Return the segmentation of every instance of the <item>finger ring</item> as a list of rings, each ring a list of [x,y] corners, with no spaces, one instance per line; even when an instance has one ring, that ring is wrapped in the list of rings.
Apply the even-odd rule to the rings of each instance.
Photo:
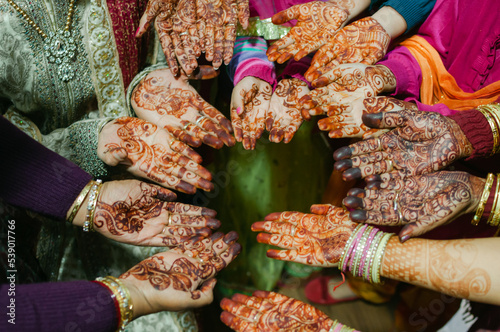
[[[235,24],[233,23],[227,23],[226,26],[235,26]]]
[[[200,257],[196,256],[198,257],[194,257],[202,264],[204,263],[204,260]]]
[[[192,124],[188,122],[189,123],[187,123],[183,126],[182,130],[185,130]]]
[[[169,214],[168,220],[168,224],[166,225],[170,226],[172,221],[172,214]]]
[[[164,234],[165,234],[165,233],[167,229],[167,225],[165,226],[164,227],[161,233]]]
[[[178,35],[181,36],[188,35],[188,32],[186,31],[183,32]]]
[[[379,137],[376,138],[377,146],[378,144],[377,150],[381,150],[382,148],[382,143]]]
[[[200,126],[201,121],[202,121],[208,117],[205,116],[201,116],[196,120],[195,125],[201,127],[201,124]]]
[[[392,160],[388,160],[390,159],[386,160],[387,170],[387,172],[389,172],[393,170],[393,164]]]
[[[253,322],[257,322],[258,321],[257,316],[258,318],[259,313],[256,313],[253,318],[252,320]]]
[[[400,193],[399,190],[396,194],[395,198],[394,199],[393,206],[395,211],[397,210],[398,202],[398,198]]]
[[[293,226],[290,236],[293,237],[295,236],[296,230],[296,226]]]

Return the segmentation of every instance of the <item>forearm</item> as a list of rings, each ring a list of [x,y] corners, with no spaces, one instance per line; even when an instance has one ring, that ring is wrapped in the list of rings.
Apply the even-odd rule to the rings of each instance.
[[[0,187],[0,196],[8,203],[59,219],[64,220],[67,212],[75,199],[92,177],[76,165],[40,144],[22,132],[4,118],[0,116],[0,139],[2,143],[0,147],[0,157],[4,161],[0,163],[0,172],[4,175]]]
[[[500,248],[500,238],[471,239],[463,240],[442,240],[410,239],[402,245],[396,237],[392,237],[386,247],[381,267],[381,276],[388,278],[406,282],[458,297],[480,302],[500,305],[500,279],[496,278],[500,272],[500,266],[497,262],[496,254]]]
[[[0,321],[0,330],[5,331],[90,331],[94,332],[115,331],[118,323],[116,308],[109,289],[99,284],[87,281],[64,282],[22,285],[5,284],[0,286],[0,301],[2,308],[7,308],[7,316]]]
[[[404,20],[405,30],[401,33],[406,33],[423,23],[427,18],[430,14],[437,0],[418,0],[414,1],[392,0],[372,0],[370,6],[371,8],[376,7],[381,9],[388,7],[392,9],[400,15],[397,15]]]
[[[371,15],[384,29],[390,36],[392,40],[393,39],[397,38],[405,32],[407,28],[406,22],[403,16],[397,12],[394,8],[387,6],[380,8],[375,14]]]

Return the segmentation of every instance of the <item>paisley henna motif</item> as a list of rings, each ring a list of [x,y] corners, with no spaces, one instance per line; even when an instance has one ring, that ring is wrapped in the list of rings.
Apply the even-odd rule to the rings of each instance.
[[[225,298],[221,302],[221,307],[224,311],[221,315],[222,322],[231,328],[236,331],[296,331],[327,332],[333,324],[333,321],[321,311],[310,305],[295,299],[274,292],[256,291],[253,296],[249,296],[241,294],[236,294],[230,299]]]
[[[322,46],[335,35],[338,30],[347,20],[351,9],[354,8],[354,1],[339,1],[334,3],[330,2],[314,1],[307,3],[293,6],[272,16],[273,24],[282,24],[291,20],[296,19],[297,23],[284,38],[279,40],[269,47],[267,54],[270,61],[276,61],[279,63],[283,63],[293,57],[295,60],[299,60],[311,52],[316,50]]]
[[[371,65],[383,58],[388,48],[391,38],[378,22],[371,17],[367,17],[348,25],[338,32],[328,43],[318,50],[313,59],[310,67],[306,72],[304,76],[316,87],[325,86],[334,81],[333,78],[337,76],[334,72],[335,67],[343,63],[359,63]]]
[[[344,199],[344,204],[351,209],[360,208],[361,210],[351,212],[352,221],[370,223],[380,225],[405,225],[399,235],[405,239],[422,234],[451,221],[463,214],[471,212],[475,210],[479,201],[484,185],[484,181],[464,172],[441,172],[409,177],[405,179],[393,180],[379,184],[380,189],[365,189],[362,197],[357,193]]]
[[[281,260],[293,261],[308,265],[328,267],[336,266],[347,241],[357,224],[351,222],[347,211],[341,208],[326,205],[327,210],[319,214],[306,214],[298,212],[290,212],[274,213],[267,216],[265,222],[257,222],[252,225],[252,230],[263,232],[257,235],[258,242],[269,244],[280,247],[287,250],[270,249],[267,254],[269,257]],[[325,206],[312,206],[312,211],[316,211],[321,207]]]
[[[404,178],[408,176],[425,174],[445,168],[456,160],[472,154],[472,146],[460,128],[453,120],[435,112],[422,112],[407,108],[398,112],[370,114],[365,116],[364,122],[371,127],[380,128],[396,128],[387,133],[383,134],[378,138],[361,141],[340,149],[335,152],[334,156],[336,160],[349,159],[336,162],[335,168],[340,171],[344,171],[343,178],[350,179],[369,176],[375,174],[381,174],[382,179],[387,180],[393,177]],[[384,160],[377,162],[379,154],[381,150]]]

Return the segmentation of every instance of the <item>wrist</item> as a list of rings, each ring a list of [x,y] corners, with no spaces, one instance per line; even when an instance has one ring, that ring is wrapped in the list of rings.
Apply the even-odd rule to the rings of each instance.
[[[407,25],[406,21],[402,15],[397,11],[393,8],[389,6],[384,6],[371,16],[376,20],[388,34],[393,40],[403,34],[407,30]]]
[[[149,314],[153,312],[148,304],[148,302],[145,297],[141,290],[136,287],[133,282],[127,279],[123,279],[120,277],[119,279],[126,288],[128,289],[133,306],[133,311],[132,315],[133,319]]]
[[[88,193],[93,183],[91,179],[87,184],[82,190],[73,203],[68,211],[67,210],[66,219],[67,221],[72,224],[77,225],[77,220],[78,218],[78,221],[81,216],[81,206],[85,206],[87,199]],[[83,220],[82,223],[83,225]]]

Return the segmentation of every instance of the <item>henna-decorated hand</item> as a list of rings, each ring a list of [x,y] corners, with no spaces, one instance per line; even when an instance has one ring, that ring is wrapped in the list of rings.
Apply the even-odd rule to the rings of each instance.
[[[479,178],[464,172],[454,172],[443,171],[434,173],[409,177],[405,179],[397,179],[380,182],[369,182],[365,190],[357,188],[349,190],[347,197],[342,201],[347,208],[358,209],[350,212],[350,216],[353,221],[388,226],[404,225],[399,234],[402,241],[425,233],[437,227],[450,222],[461,215],[475,211],[481,197],[485,181]]]
[[[221,321],[235,331],[299,331],[322,332],[328,332],[334,323],[326,314],[311,305],[278,293],[263,291],[255,291],[252,296],[237,294],[233,295],[231,299],[224,298],[219,305],[224,310],[221,314]]]
[[[206,52],[205,56],[208,61],[212,61],[214,67],[219,68],[223,61],[227,66],[232,58],[234,44],[236,37],[236,24],[239,22],[245,29],[248,25],[249,13],[248,0],[196,0],[198,22],[197,26],[199,38],[202,42],[202,50]]]
[[[272,88],[270,84],[263,80],[251,76],[247,76],[240,81],[234,88],[232,92],[231,103],[231,119],[235,137],[237,142],[243,142],[243,147],[248,150],[254,150],[256,142],[261,136],[265,129],[266,116],[268,111],[272,94]]]
[[[395,78],[391,71],[385,66],[369,66],[357,63],[358,64],[343,64],[336,67],[330,74],[331,83],[324,87],[317,88],[305,96],[301,98],[299,102],[302,107],[302,114],[304,118],[308,120],[311,115],[319,115],[334,112],[348,108],[353,100],[361,97],[368,98],[377,96],[379,93],[389,91],[395,88],[396,84]]]
[[[374,129],[369,127],[364,124],[362,118],[363,114],[385,112],[404,109],[404,102],[390,97],[375,97],[367,98],[361,97],[353,100],[349,94],[348,97],[352,102],[336,109],[328,111],[328,117],[319,120],[318,125],[319,129],[325,131],[329,131],[329,138],[361,137],[364,139],[378,136],[387,131],[387,129]],[[345,94],[339,92],[339,96]]]
[[[270,132],[269,139],[271,142],[280,143],[283,139],[284,143],[289,143],[300,126],[302,124],[303,120],[300,110],[298,107],[298,100],[310,91],[306,83],[299,79],[295,78],[291,78],[289,79],[284,79],[279,82],[270,100],[270,105],[266,120],[266,129]]]
[[[381,59],[386,54],[391,38],[379,23],[371,17],[367,17],[354,22],[346,26],[335,35],[328,43],[321,47],[314,56],[310,67],[304,75],[308,81],[314,82],[313,86],[324,86],[332,82],[333,71],[335,67],[343,63],[360,63],[368,65],[374,64]]]
[[[348,211],[341,208],[329,205],[312,205],[310,215],[298,212],[291,212],[273,213],[266,216],[265,221],[257,222],[252,225],[252,231],[262,232],[257,235],[258,242],[277,246],[286,250],[269,249],[266,253],[268,257],[280,260],[291,261],[314,266],[329,267],[336,267],[345,245],[356,225],[349,218]]]
[[[211,230],[220,227],[220,221],[214,218],[217,212],[207,208],[174,202],[176,195],[172,192],[159,186],[135,180],[109,181],[103,184],[97,202],[94,217],[94,230],[115,241],[137,245],[148,246],[166,246],[171,247],[176,246],[194,236],[201,236],[205,237],[211,235]],[[83,225],[86,209],[81,208],[75,219],[74,224]]]
[[[201,52],[201,48],[196,28],[196,13],[195,0],[149,0],[145,12],[141,18],[137,32],[136,37],[142,36],[147,30],[152,21],[154,20],[155,26],[162,48],[171,71],[176,76],[179,72],[178,62],[184,72],[190,75],[198,65],[196,58],[200,56]]]
[[[157,254],[144,260],[119,277],[130,292],[134,306],[133,310],[134,318],[147,314],[165,310],[176,311],[203,306],[213,302],[213,289],[216,282],[214,276],[236,258],[241,250],[241,245],[236,242],[238,235],[234,231],[227,234],[216,233],[205,239],[193,238],[183,243],[178,247],[162,253]]]
[[[268,48],[267,52],[268,60],[283,63],[293,57],[297,61],[327,43],[346,22],[349,16],[349,12],[353,5],[348,1],[342,4],[329,2],[317,1],[314,1],[302,4],[295,5],[287,9],[275,14],[272,18],[273,24],[282,24],[292,20],[296,19],[297,23],[286,36],[276,42]]]
[[[429,173],[437,171],[446,167],[458,159],[468,157],[474,149],[458,125],[451,119],[435,112],[424,112],[416,110],[416,105],[409,103],[405,103],[405,109],[397,112],[367,114],[363,115],[363,122],[371,128],[396,128],[376,138],[364,140],[339,149],[334,154],[336,170],[344,172],[343,177],[346,181],[365,177],[376,174],[381,174],[374,177],[385,180]]]
[[[99,135],[97,154],[106,164],[113,166],[123,164],[128,166],[127,170],[137,176],[147,178],[165,187],[171,188],[188,193],[193,193],[199,188],[208,191],[213,189],[210,172],[200,165],[202,157],[185,144],[176,140],[169,132],[141,119],[128,117],[123,117],[114,120],[105,125]]]
[[[168,69],[160,69],[150,73],[136,86],[132,94],[131,103],[134,110],[139,117],[166,129],[178,139],[192,146],[197,147],[204,143],[215,148],[220,148],[225,144],[232,147],[235,143],[234,137],[231,135],[232,129],[230,121],[216,109],[204,100],[189,83],[188,78],[183,74],[176,79]]]

